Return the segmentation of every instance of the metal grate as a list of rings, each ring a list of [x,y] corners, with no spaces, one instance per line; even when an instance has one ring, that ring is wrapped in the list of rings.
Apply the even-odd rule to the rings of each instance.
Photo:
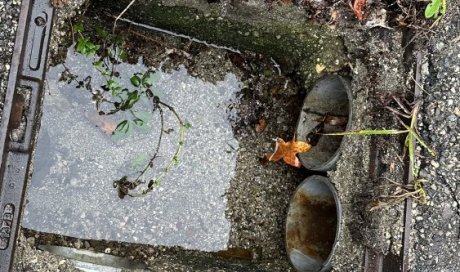
[[[3,112],[2,122],[0,126],[0,153],[2,157],[0,165],[0,272],[11,270],[16,238],[19,230],[19,223],[27,182],[34,136],[40,113],[40,105],[43,92],[43,85],[47,60],[48,48],[51,32],[54,10],[47,0],[23,0],[21,10],[6,94]],[[21,130],[18,137],[13,137],[17,130]]]

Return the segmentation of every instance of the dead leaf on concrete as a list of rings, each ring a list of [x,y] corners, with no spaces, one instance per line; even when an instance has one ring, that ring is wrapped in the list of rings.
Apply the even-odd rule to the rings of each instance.
[[[94,111],[93,113],[92,111],[85,115],[91,122],[103,132],[110,135],[114,132],[117,127],[118,123],[112,118],[106,115],[101,115],[98,113]]]
[[[350,0],[349,4],[353,11],[355,15],[358,19],[359,21],[363,21],[364,19],[364,15],[363,8],[365,7],[367,0],[354,0],[353,6]]]
[[[263,118],[261,119],[259,119],[258,124],[257,124],[255,129],[257,133],[260,133],[264,131],[266,127],[267,124],[265,119]]]

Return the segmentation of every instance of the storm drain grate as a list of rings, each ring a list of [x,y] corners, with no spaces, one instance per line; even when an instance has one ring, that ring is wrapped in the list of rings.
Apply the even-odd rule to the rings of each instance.
[[[43,89],[43,85],[47,60],[48,48],[51,32],[54,11],[47,0],[23,0],[20,15],[11,67],[5,100],[2,121],[0,128],[0,153],[2,157],[0,164],[0,213],[0,272],[9,271],[12,265],[16,240],[19,229],[19,221],[27,183],[29,167],[36,127],[40,113],[40,106]]]

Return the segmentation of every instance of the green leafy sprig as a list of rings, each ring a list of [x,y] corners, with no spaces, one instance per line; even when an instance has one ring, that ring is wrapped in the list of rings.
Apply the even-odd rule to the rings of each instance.
[[[445,14],[447,9],[447,5],[446,0],[431,0],[431,3],[430,3],[426,6],[424,14],[426,18],[432,18],[437,19],[440,14],[443,15]]]
[[[131,88],[125,88],[121,86],[122,77],[116,68],[119,64],[126,61],[128,56],[122,45],[123,39],[100,28],[96,28],[98,43],[83,35],[84,26],[80,23],[73,26],[73,32],[79,35],[75,48],[76,52],[90,58],[94,58],[93,65],[106,82],[100,88],[93,88],[91,84],[91,76],[79,82],[73,74],[69,79],[77,81],[79,88],[84,88],[89,91],[96,102],[96,108],[100,115],[112,115],[121,112],[127,112],[130,117],[123,120],[118,123],[113,133],[115,137],[126,134],[134,127],[142,128],[148,119],[156,112],[160,115],[160,135],[156,145],[154,153],[147,164],[135,179],[130,180],[126,175],[112,183],[117,190],[119,197],[123,198],[127,195],[132,197],[145,195],[153,190],[154,186],[159,184],[171,168],[179,163],[179,157],[182,150],[185,138],[185,129],[191,128],[191,124],[183,121],[180,116],[173,107],[161,101],[159,97],[155,95],[152,89],[155,79],[155,72],[150,70],[143,73],[135,73],[129,77]],[[164,108],[172,113],[179,125],[179,140],[175,151],[170,160],[162,170],[156,176],[145,181],[144,176],[154,166],[154,162],[158,155],[164,133],[169,133],[164,128]],[[141,100],[150,102],[153,107],[152,113],[136,110],[136,104]],[[136,189],[140,184],[146,184],[146,188],[141,190]],[[110,105],[102,110],[103,103]],[[66,66],[66,72],[71,72]]]

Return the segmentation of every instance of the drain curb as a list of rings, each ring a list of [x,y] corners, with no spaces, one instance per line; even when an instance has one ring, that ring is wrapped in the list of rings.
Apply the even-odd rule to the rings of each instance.
[[[335,72],[345,68],[348,61],[342,39],[333,31],[326,26],[320,26],[308,23],[303,23],[303,18],[296,7],[277,9],[265,17],[264,9],[251,6],[241,5],[232,6],[227,12],[221,13],[217,5],[207,4],[196,4],[191,1],[177,1],[169,5],[163,1],[155,0],[141,2],[137,1],[128,9],[124,15],[138,26],[149,25],[151,29],[160,28],[179,37],[186,37],[195,41],[199,39],[206,44],[214,44],[231,47],[237,50],[247,50],[273,57],[280,65],[284,72],[298,71],[307,88],[320,77],[316,69],[317,65],[324,66],[323,73]],[[108,13],[113,16],[117,15],[131,2],[127,0],[112,2],[95,0],[93,5],[103,13]]]

